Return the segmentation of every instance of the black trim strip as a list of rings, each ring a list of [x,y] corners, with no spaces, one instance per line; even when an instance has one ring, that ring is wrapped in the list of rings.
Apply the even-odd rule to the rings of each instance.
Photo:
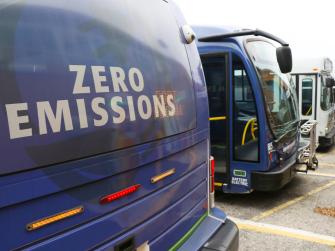
[[[280,38],[273,35],[267,32],[257,29],[253,30],[247,30],[237,31],[229,33],[218,34],[214,35],[206,36],[198,39],[199,42],[222,42],[224,39],[233,37],[242,36],[252,35],[257,36],[261,36],[270,39],[279,43],[283,46],[288,46],[290,45]]]

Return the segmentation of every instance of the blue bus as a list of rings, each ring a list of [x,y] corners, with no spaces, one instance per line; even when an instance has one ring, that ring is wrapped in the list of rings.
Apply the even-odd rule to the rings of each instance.
[[[209,163],[209,132],[207,92],[199,55],[194,41],[194,35],[172,1],[156,0],[128,1],[124,0],[83,0],[79,2],[74,0],[36,0],[16,1],[0,2],[0,143],[1,157],[0,180],[0,219],[1,225],[0,250],[24,249],[29,250],[198,250],[236,250],[238,246],[238,229],[223,212],[213,207],[213,186],[214,166]]]
[[[298,153],[302,150],[299,140],[299,119],[297,105],[297,98],[286,73],[291,72],[292,62],[291,50],[286,42],[266,32],[258,30],[236,30],[226,27],[193,27],[198,38],[198,46],[206,79],[210,110],[211,152],[216,161],[215,178],[215,184],[217,188],[225,192],[236,193],[247,193],[254,190],[269,191],[280,189],[294,177]]]

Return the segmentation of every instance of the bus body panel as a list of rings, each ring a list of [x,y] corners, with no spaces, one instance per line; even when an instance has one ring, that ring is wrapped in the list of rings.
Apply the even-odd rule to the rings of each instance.
[[[207,217],[210,212],[208,205],[209,139],[207,94],[200,59],[195,44],[187,44],[180,29],[185,21],[173,3],[161,0],[127,1],[82,1],[80,5],[75,1],[53,1],[30,0],[22,2],[13,1],[0,4],[1,19],[0,58],[0,132],[2,163],[0,170],[0,216],[3,233],[0,238],[1,248],[6,249],[22,248],[59,250],[63,248],[74,249],[132,249],[147,245],[153,250],[167,249],[178,243],[197,222]],[[224,218],[217,225],[226,229]],[[229,225],[228,230],[236,230],[236,226]],[[204,233],[208,241],[212,233]]]
[[[137,5],[103,2],[92,11],[88,8],[94,4],[89,1],[73,13],[69,4],[65,8],[65,2],[54,3],[48,2],[33,1],[29,4],[14,4],[3,9],[3,30],[13,41],[2,41],[2,49],[12,49],[4,55],[3,63],[9,65],[2,77],[2,102],[7,106],[1,117],[8,116],[8,121],[4,120],[2,125],[1,150],[5,153],[1,170],[1,174],[17,172],[90,156],[100,153],[113,151],[186,132],[196,127],[193,82],[184,44],[179,40],[180,32],[177,26],[169,25],[175,19],[170,12],[168,4],[158,0],[153,8],[156,12],[165,10],[162,22],[154,24],[154,16],[144,11],[127,19],[109,19],[106,15],[114,9],[118,9],[118,15],[123,16],[134,11]],[[173,108],[164,100],[169,109],[168,114],[163,114],[157,105],[162,96],[174,95],[174,91],[181,93],[178,101]],[[122,140],[114,139],[105,143],[102,139],[120,128],[122,124]],[[15,112],[28,113],[24,118],[27,122],[18,123]],[[137,28],[136,19],[142,20],[144,26],[149,26],[150,30]],[[187,108],[189,112],[174,116],[181,107]],[[15,151],[19,157],[14,159],[9,155],[10,151]],[[155,36],[167,42],[169,46],[162,44]],[[127,29],[119,29],[128,24]],[[137,134],[128,133],[137,130]],[[180,80],[180,85],[173,85]],[[18,125],[24,128],[15,129]],[[104,9],[104,4],[110,7]],[[167,30],[166,34],[161,29]],[[110,104],[112,109],[107,109]]]

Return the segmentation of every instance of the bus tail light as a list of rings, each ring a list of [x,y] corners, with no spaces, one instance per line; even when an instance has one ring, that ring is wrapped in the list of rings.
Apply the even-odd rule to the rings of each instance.
[[[213,156],[210,156],[210,189],[211,189],[210,191],[211,193],[214,192],[215,180],[214,181],[215,165],[215,161]]]
[[[139,184],[135,184],[137,185],[134,185],[119,191],[112,194],[107,195],[101,198],[100,200],[100,204],[106,204],[118,199],[119,199],[128,195],[132,193],[133,193],[139,189],[141,185]]]
[[[210,191],[209,196],[209,204],[210,208],[216,207],[215,206],[215,204],[214,199],[215,201],[214,195],[215,187],[214,189],[215,183],[214,175],[215,173],[215,161],[213,156],[210,156],[209,161],[209,187]]]
[[[268,153],[269,158],[270,162],[272,162],[273,156],[273,152],[272,151]]]

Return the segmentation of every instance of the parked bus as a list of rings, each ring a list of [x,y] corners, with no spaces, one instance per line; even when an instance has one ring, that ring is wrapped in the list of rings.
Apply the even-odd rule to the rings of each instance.
[[[268,191],[280,189],[294,177],[297,158],[303,155],[297,153],[307,149],[299,147],[299,120],[297,102],[294,90],[290,86],[287,73],[291,71],[292,65],[291,51],[287,43],[268,33],[258,30],[235,30],[224,27],[194,27],[198,40],[198,47],[201,57],[207,85],[210,110],[211,153],[216,159],[215,185],[222,191],[232,193],[247,193],[255,190]]]
[[[317,144],[321,147],[328,147],[334,145],[335,129],[335,118],[333,94],[334,79],[331,74],[333,73],[333,62],[328,58],[303,58],[294,60],[293,69],[291,74],[294,85],[295,86],[299,102],[299,113],[302,123],[312,119],[318,121],[316,133]]]
[[[0,133],[1,164],[0,173],[0,219],[1,225],[0,250],[127,250],[197,250],[203,247],[207,250],[229,249],[235,251],[238,247],[238,230],[222,211],[213,208],[213,190],[212,181],[214,166],[209,164],[209,138],[208,101],[204,77],[193,34],[180,13],[172,1],[154,0],[131,1],[119,0],[82,1],[68,0],[28,0],[24,1],[0,1]]]

